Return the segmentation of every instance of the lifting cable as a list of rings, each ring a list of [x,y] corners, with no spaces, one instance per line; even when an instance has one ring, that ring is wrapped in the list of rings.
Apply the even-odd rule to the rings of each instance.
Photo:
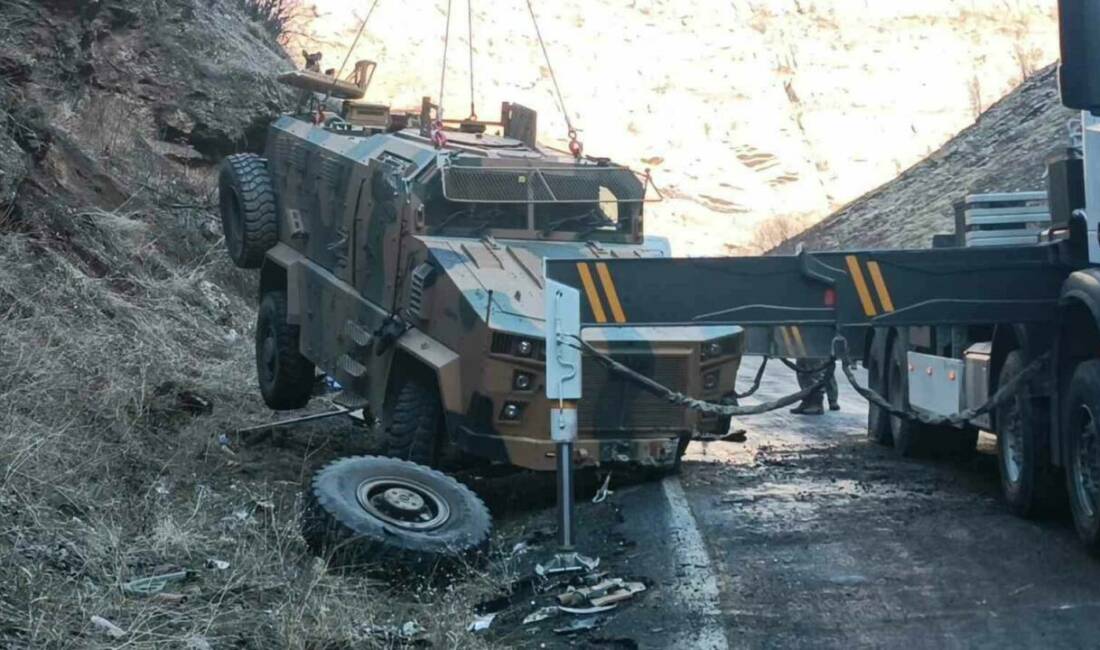
[[[470,115],[468,119],[472,121],[476,121],[477,117],[475,95],[475,77],[474,54],[474,41],[473,10],[472,5],[474,0],[467,0],[468,18],[468,42],[469,64],[470,100]]]
[[[571,120],[545,43],[543,39],[536,14],[534,9],[532,0],[525,0],[531,16],[535,32],[551,78],[560,108],[568,129],[569,145],[569,151],[575,158],[580,159],[583,153],[583,145],[578,138],[578,133]]]
[[[950,426],[959,427],[1015,398],[1021,388],[1041,370],[1049,359],[1049,352],[1031,361],[1020,373],[1004,384],[982,405],[948,416],[919,413],[896,407],[876,391],[860,385],[851,367],[846,350],[846,341],[840,337],[834,340],[834,356],[816,372],[825,371],[825,375],[811,386],[784,397],[750,406],[719,404],[696,399],[665,386],[633,370],[574,335],[579,345],[575,346],[615,373],[637,384],[645,390],[674,404],[704,413],[722,416],[742,416],[762,414],[780,409],[800,401],[822,388],[834,375],[836,361],[840,362],[845,376],[855,391],[872,404],[893,416],[933,426]],[[754,393],[763,374],[762,368],[757,370],[757,378],[748,394]]]
[[[324,106],[330,98],[332,93],[341,77],[365,30],[367,24],[379,3],[381,0],[374,0],[361,24],[353,42],[348,50],[344,60],[333,79],[333,82],[326,94],[324,99],[321,105]]]

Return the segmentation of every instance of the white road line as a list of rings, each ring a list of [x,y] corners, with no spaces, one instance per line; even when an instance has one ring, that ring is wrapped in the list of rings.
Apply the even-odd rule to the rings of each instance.
[[[729,645],[721,619],[718,580],[694,516],[679,478],[674,476],[665,479],[661,484],[669,505],[669,521],[672,535],[676,541],[673,546],[682,577],[670,586],[684,611],[695,614],[688,619],[700,621],[700,625],[690,633],[685,635],[675,647],[694,648],[709,650],[728,650]]]

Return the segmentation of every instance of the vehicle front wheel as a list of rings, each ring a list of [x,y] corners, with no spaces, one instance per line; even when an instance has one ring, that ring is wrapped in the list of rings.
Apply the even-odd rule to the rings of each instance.
[[[1066,483],[1072,514],[1079,537],[1091,552],[1100,554],[1100,419],[1100,360],[1091,360],[1079,364],[1072,375],[1063,415],[1063,429],[1067,446]]]
[[[890,349],[887,370],[887,386],[888,400],[894,408],[905,411],[909,411],[908,386],[908,360],[906,348],[901,337],[895,337]],[[896,416],[890,414],[889,423],[893,446],[897,454],[905,459],[920,455],[925,451],[919,425],[912,420]]]

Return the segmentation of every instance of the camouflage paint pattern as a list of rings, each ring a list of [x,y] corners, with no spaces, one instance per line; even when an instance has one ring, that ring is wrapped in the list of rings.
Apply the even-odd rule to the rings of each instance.
[[[572,159],[498,137],[492,147],[476,148],[466,133],[441,153],[415,130],[363,136],[328,130],[288,116],[272,125],[267,154],[279,201],[280,243],[268,253],[264,277],[273,269],[285,272],[290,322],[300,325],[301,352],[345,387],[339,402],[369,409],[374,418],[383,418],[393,381],[417,364],[437,379],[449,440],[464,451],[493,460],[538,470],[554,470],[554,447],[549,435],[549,404],[545,397],[543,258],[574,259],[590,265],[599,286],[590,298],[606,304],[614,326],[590,331],[584,337],[626,364],[682,392],[715,401],[731,395],[745,340],[741,327],[631,327],[627,315],[615,311],[614,281],[598,263],[602,259],[661,255],[643,243],[640,203],[624,207],[618,231],[593,233],[489,227],[472,234],[430,223],[442,200],[440,164],[443,155],[459,156],[466,165],[528,165],[568,171],[577,165]],[[681,441],[697,430],[712,428],[717,423],[664,402],[587,361],[584,368],[585,393],[579,407],[581,424],[575,459],[581,464],[630,463],[659,467],[674,464]],[[516,405],[518,417],[505,417],[506,404]],[[706,354],[717,343],[720,354]]]

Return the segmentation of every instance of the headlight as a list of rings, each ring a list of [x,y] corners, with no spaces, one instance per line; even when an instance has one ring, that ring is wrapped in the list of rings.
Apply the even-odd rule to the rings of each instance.
[[[501,413],[501,419],[503,420],[514,421],[519,419],[522,412],[522,407],[520,404],[513,402],[508,402],[503,406]]]
[[[709,390],[716,388],[718,386],[720,377],[720,372],[716,371],[716,372],[707,373],[703,378],[703,385],[704,389]]]
[[[513,381],[513,387],[518,391],[526,391],[531,389],[532,383],[532,377],[530,374],[522,372],[516,372]]]
[[[530,357],[533,351],[534,347],[530,340],[520,340],[516,346],[516,352],[521,356]]]
[[[741,339],[741,335],[733,335],[705,343],[701,347],[701,354],[702,360],[706,361],[725,356],[732,356],[738,354]]]

